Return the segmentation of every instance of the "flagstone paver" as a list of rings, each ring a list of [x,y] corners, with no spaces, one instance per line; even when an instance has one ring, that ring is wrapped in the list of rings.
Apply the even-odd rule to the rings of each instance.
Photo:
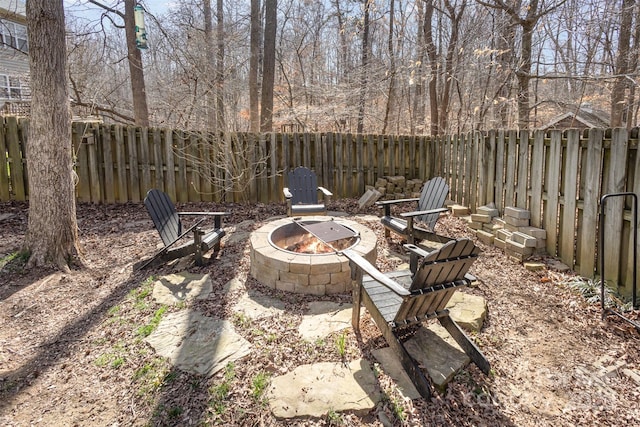
[[[155,331],[145,339],[155,350],[160,356],[168,358],[175,367],[191,373],[210,376],[222,369],[228,363],[242,358],[248,355],[251,349],[250,343],[236,333],[231,322],[206,316],[196,311],[184,310],[179,312],[169,314],[162,320]]]
[[[480,331],[487,314],[487,304],[484,297],[463,292],[456,291],[445,307],[449,310],[451,317],[459,326],[468,331]]]
[[[304,316],[299,328],[299,333],[304,340],[311,341],[315,341],[316,339],[323,338],[333,333],[350,327],[352,312],[350,304],[340,304],[332,302],[327,302],[319,301],[310,303],[308,314]]]
[[[194,299],[205,299],[212,293],[212,282],[209,274],[195,274],[187,272],[181,272],[179,273],[166,275],[159,278],[154,284],[153,293],[153,297],[158,303],[163,304],[172,305],[184,301]]]
[[[358,413],[366,413],[375,407],[381,397],[377,385],[377,380],[369,362],[360,358],[351,362],[346,367],[344,363],[336,362],[326,362],[309,365],[302,365],[285,375],[273,378],[267,396],[271,410],[276,418],[315,417],[325,416],[329,411],[352,411]]]
[[[439,324],[434,323],[427,328],[423,327],[419,328],[412,338],[405,343],[405,347],[409,353],[416,361],[420,365],[425,367],[430,377],[435,385],[440,388],[444,386],[463,368],[470,362],[470,358],[466,354],[449,334],[444,327]]]
[[[281,314],[284,310],[285,306],[284,302],[276,298],[274,298],[256,291],[249,291],[240,298],[233,309],[236,312],[242,313],[250,319],[260,319]]]

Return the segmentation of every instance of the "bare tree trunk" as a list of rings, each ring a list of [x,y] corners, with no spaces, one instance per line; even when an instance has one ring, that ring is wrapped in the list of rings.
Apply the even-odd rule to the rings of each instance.
[[[388,93],[383,124],[382,133],[385,134],[387,130],[388,123],[389,123],[395,101],[395,80],[396,68],[395,59],[393,38],[394,24],[395,2],[394,0],[390,0],[389,13],[389,23],[388,46],[390,61],[389,74],[390,72]]]
[[[438,105],[437,82],[438,71],[437,56],[437,52],[433,37],[433,30],[432,21],[434,10],[433,0],[427,0],[426,4],[424,22],[424,36],[427,54],[430,64],[430,77],[428,85],[430,112],[430,135],[435,136],[440,133],[439,124],[439,112]]]
[[[336,9],[336,15],[338,22],[338,29],[340,44],[340,59],[339,63],[340,67],[338,71],[339,73],[339,81],[346,81],[349,68],[347,63],[348,61],[348,45],[343,13],[340,7],[340,0],[334,0],[334,5]]]
[[[225,76],[224,72],[225,60],[225,47],[224,14],[223,0],[217,0],[217,50],[216,73],[216,92],[217,106],[216,113],[217,123],[216,130],[225,130],[226,126],[224,100],[224,86]]]
[[[623,0],[616,61],[614,73],[616,77],[611,93],[611,127],[621,127],[625,126],[626,90],[628,86],[627,79],[627,75],[629,72],[629,54],[634,0]]]
[[[364,0],[364,17],[362,43],[362,58],[361,81],[359,105],[357,129],[357,134],[362,134],[364,130],[364,122],[365,108],[367,84],[368,51],[369,41],[369,35],[370,27],[369,23],[370,17],[370,0]]]
[[[125,32],[127,44],[129,71],[130,69],[130,74],[135,122],[137,126],[149,127],[149,116],[147,104],[146,92],[141,52],[136,46],[135,37],[135,25],[134,16],[135,0],[125,0],[125,12],[124,16],[125,24]]]
[[[423,89],[425,52],[424,41],[424,2],[420,1],[417,5],[418,20],[417,49],[418,52],[416,61],[417,65],[413,77],[415,87],[413,103],[413,113],[411,123],[411,133],[412,135],[416,133],[416,127],[420,126],[422,130],[421,134],[424,133],[424,126],[425,114]]]
[[[271,132],[273,127],[274,84],[275,76],[275,52],[276,38],[277,16],[277,0],[265,0],[265,19],[263,72],[261,102],[260,127],[260,132]]]
[[[211,0],[203,0],[203,7],[204,29],[205,41],[206,63],[204,69],[204,78],[206,82],[206,88],[204,92],[205,115],[208,130],[217,130],[218,126],[216,119],[217,115],[214,104],[213,99],[215,99],[215,85],[213,81],[214,52],[213,45],[213,34],[212,17]]]
[[[52,264],[65,271],[69,270],[68,264],[72,255],[80,255],[76,217],[75,195],[73,182],[71,132],[69,96],[66,75],[66,48],[63,0],[28,0],[26,9],[28,34],[30,48],[31,100],[31,117],[27,148],[29,195],[29,212],[28,227],[24,247],[31,255],[27,266],[39,266]]]
[[[259,97],[260,93],[258,83],[261,33],[261,23],[260,0],[251,0],[251,19],[250,42],[249,82],[250,124],[250,131],[254,132],[258,132],[260,127],[259,104]]]

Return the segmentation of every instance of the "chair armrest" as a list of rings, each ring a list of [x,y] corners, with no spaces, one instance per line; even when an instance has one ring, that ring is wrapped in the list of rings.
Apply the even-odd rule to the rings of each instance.
[[[178,212],[178,216],[184,215],[184,216],[188,215],[209,216],[226,216],[230,215],[230,212]]]
[[[365,273],[378,282],[388,288],[395,293],[401,296],[407,296],[411,293],[402,286],[379,271],[368,261],[360,255],[352,250],[346,250],[339,253],[350,259],[349,260]]]
[[[430,252],[429,252],[424,249],[417,246],[413,244],[404,244],[403,247],[412,253],[418,256],[423,258],[427,256]]]
[[[411,202],[418,202],[420,198],[408,198],[406,199],[400,199],[390,200],[376,201],[375,204],[379,206],[389,205],[402,203]]]
[[[318,190],[322,191],[325,196],[330,196],[334,195],[330,191],[323,187],[319,186],[318,189]]]
[[[409,217],[413,217],[422,215],[438,213],[447,212],[449,208],[439,208],[435,209],[420,211],[412,211],[414,212],[401,213],[400,216],[405,218]]]
[[[283,190],[283,191],[285,198],[290,199],[293,197],[293,196],[288,187],[284,187]]]

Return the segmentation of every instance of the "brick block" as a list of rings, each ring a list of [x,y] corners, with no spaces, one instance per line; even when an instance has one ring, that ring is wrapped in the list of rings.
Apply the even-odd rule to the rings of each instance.
[[[482,229],[482,227],[483,223],[480,222],[470,221],[469,220],[468,225],[469,228],[474,230],[478,230]]]
[[[506,248],[506,244],[505,240],[502,240],[496,237],[495,237],[493,241],[494,245],[495,246],[499,248],[504,250]]]
[[[506,249],[505,247],[505,254],[510,258],[515,261],[518,262],[523,262],[528,259],[530,255],[523,254],[516,252],[512,250],[507,247]]]
[[[452,213],[454,217],[458,217],[468,215],[469,213],[469,208],[464,206],[458,205],[453,205],[451,208]]]
[[[543,263],[533,262],[526,262],[524,265],[525,268],[530,271],[538,271],[545,270],[547,266]]]
[[[372,206],[381,196],[382,198],[382,193],[374,189],[369,189],[363,194],[359,200],[358,204],[360,209],[365,207]]]
[[[491,223],[485,223],[487,224],[483,224],[483,230],[491,233],[495,235],[495,233],[503,228],[499,226],[499,225]]]
[[[490,223],[491,221],[491,216],[482,214],[471,214],[471,221],[483,223]]]
[[[501,229],[497,231],[496,232],[496,238],[504,241],[509,240],[512,233],[511,231],[505,229]]]
[[[525,234],[520,231],[517,231],[512,233],[510,240],[511,240],[520,244],[526,247],[536,248],[537,244],[537,239],[532,236]]]
[[[539,240],[542,239],[546,239],[546,230],[539,228],[531,226],[524,226],[526,227],[522,227],[520,231],[524,233],[534,237]]]
[[[487,206],[481,206],[476,209],[476,213],[490,216],[491,217],[495,217],[499,215],[499,213],[497,209]]]
[[[494,240],[494,235],[491,233],[481,230],[477,230],[476,233],[476,237],[482,242],[488,245],[492,245]]]
[[[527,218],[520,218],[509,216],[504,216],[503,218],[508,226],[509,225],[516,227],[520,227],[529,226],[529,221],[531,221]]]
[[[507,240],[506,243],[506,249],[510,250],[510,251],[529,256],[533,254],[535,248],[527,247],[519,243],[512,240]]]
[[[509,207],[505,207],[504,213],[503,217],[512,217],[520,219],[530,219],[530,211],[527,210],[523,208]]]
[[[498,217],[494,217],[492,220],[492,224],[493,223],[500,226],[504,228],[506,225],[506,221],[505,223],[504,219]]]

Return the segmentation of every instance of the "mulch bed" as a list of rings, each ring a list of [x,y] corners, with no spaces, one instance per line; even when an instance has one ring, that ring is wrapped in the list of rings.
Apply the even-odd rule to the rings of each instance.
[[[565,284],[574,276],[551,270],[529,272],[497,249],[477,243],[484,250],[471,272],[480,279],[480,285],[467,291],[486,297],[490,314],[481,333],[472,336],[492,365],[492,374],[486,377],[473,364],[459,374],[444,392],[436,392],[430,400],[403,401],[393,382],[381,371],[378,383],[387,397],[372,412],[364,414],[329,414],[323,419],[275,420],[264,400],[263,389],[270,376],[283,374],[300,365],[322,361],[342,362],[336,335],[313,343],[301,341],[296,332],[308,303],[319,297],[281,293],[265,287],[248,275],[250,261],[247,241],[226,240],[216,258],[202,268],[179,263],[142,271],[132,271],[133,264],[156,251],[159,240],[142,204],[101,205],[79,204],[78,223],[86,267],[62,273],[52,269],[25,270],[22,257],[7,258],[19,250],[26,231],[28,210],[26,203],[0,202],[0,417],[2,425],[308,425],[457,425],[633,425],[640,417],[640,386],[631,374],[640,375],[640,334],[629,325],[614,318],[601,321],[599,309]],[[172,368],[143,342],[142,337],[155,318],[186,307],[160,307],[150,296],[152,278],[182,270],[211,273],[215,291],[209,299],[190,304],[209,316],[228,318],[255,349],[248,358],[211,378],[197,377]],[[239,223],[255,230],[272,217],[286,214],[284,204],[256,205],[195,203],[178,206],[183,210],[227,210],[232,215],[224,220],[230,237]],[[232,307],[245,290],[256,290],[284,300],[287,313],[277,318],[250,320],[233,312]],[[346,357],[373,360],[371,350],[387,345],[369,318],[362,322],[362,343],[358,343],[350,329],[346,337]],[[354,216],[378,235],[378,268],[388,271],[401,264],[401,241],[397,238],[385,239],[380,222]],[[437,226],[438,233],[456,237],[470,236],[463,221],[446,215]],[[359,214],[356,200],[333,200],[328,209]],[[222,289],[232,278],[240,281],[242,289],[231,292]],[[323,297],[327,301],[351,302],[349,294]],[[374,206],[363,213],[380,215]]]

